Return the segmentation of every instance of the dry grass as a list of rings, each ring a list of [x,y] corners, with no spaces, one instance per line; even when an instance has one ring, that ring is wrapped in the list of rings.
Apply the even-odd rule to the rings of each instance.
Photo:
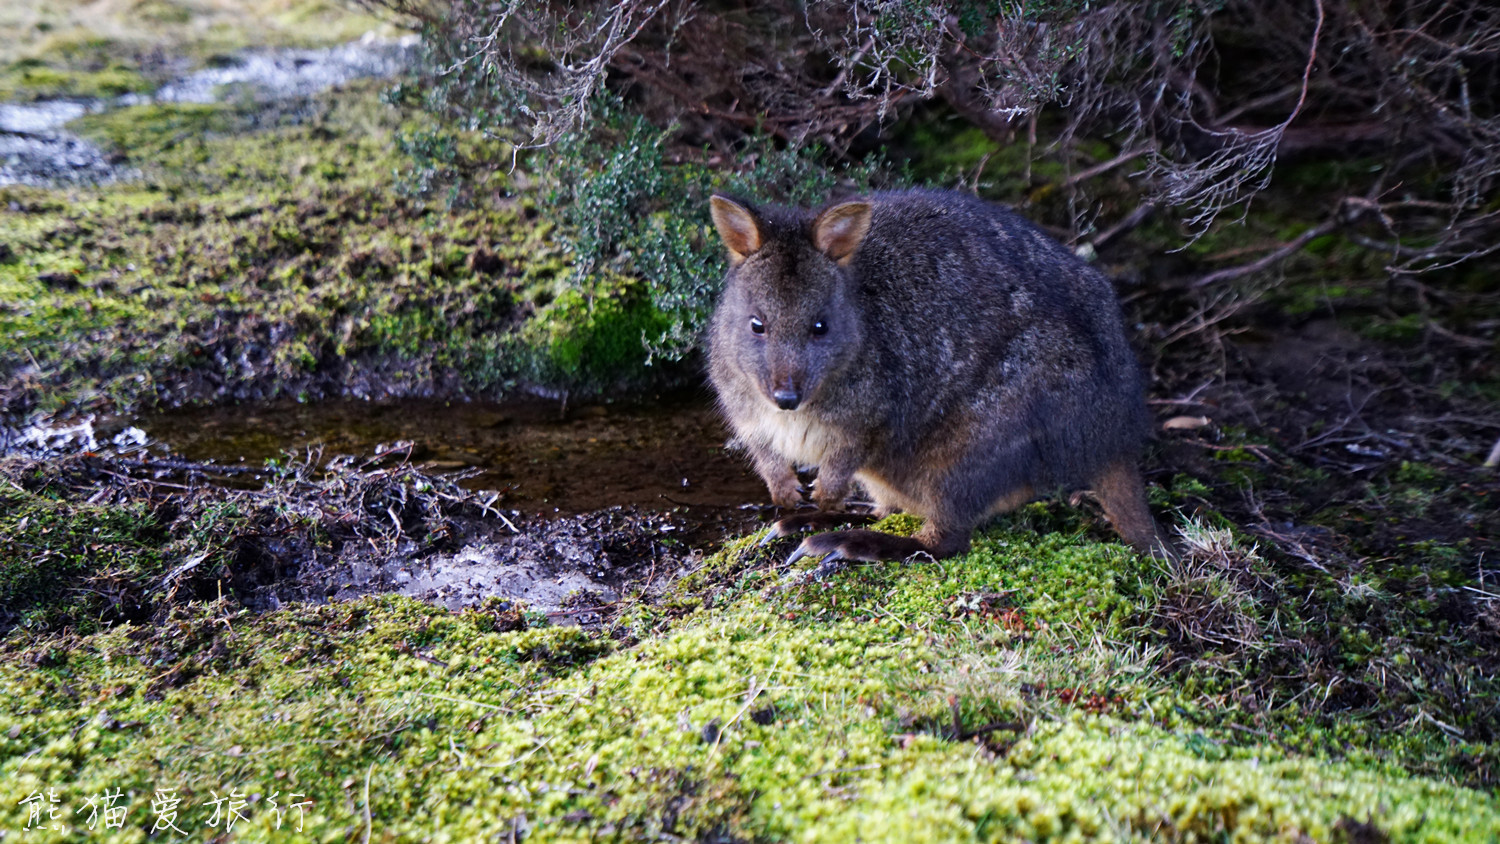
[[[1273,612],[1267,611],[1281,586],[1253,545],[1246,547],[1228,529],[1211,527],[1199,519],[1191,519],[1179,529],[1183,554],[1179,560],[1163,563],[1159,602],[1154,611],[1153,625],[1165,631],[1168,642],[1183,655],[1196,655],[1208,652],[1259,652],[1272,646],[1280,627]]]

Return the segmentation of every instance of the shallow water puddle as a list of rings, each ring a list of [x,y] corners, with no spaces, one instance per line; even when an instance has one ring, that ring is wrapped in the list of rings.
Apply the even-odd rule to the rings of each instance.
[[[458,609],[494,598],[518,602],[569,623],[598,624],[601,611],[636,592],[661,588],[728,537],[756,529],[770,513],[764,487],[740,455],[725,448],[725,428],[705,396],[693,393],[637,404],[601,404],[567,408],[541,398],[475,404],[417,400],[378,404],[348,400],[303,405],[288,401],[178,410],[142,418],[82,418],[62,423],[37,422],[17,428],[0,427],[0,454],[36,458],[88,454],[127,461],[141,471],[185,472],[162,485],[172,495],[194,495],[204,482],[260,490],[278,461],[386,469],[408,462],[433,474],[454,473],[465,488],[495,491],[480,515],[456,522],[451,544],[427,546],[409,536],[357,539],[330,546],[295,535],[264,537],[251,553],[241,555],[230,580],[239,600],[256,609],[273,609],[288,602],[339,600],[392,591]]]
[[[28,104],[0,103],[0,185],[20,184],[43,186],[62,181],[104,183],[130,175],[135,171],[115,167],[97,146],[63,129],[65,124],[86,114],[104,108],[101,102],[64,101],[60,100]]]
[[[323,90],[361,78],[393,76],[413,62],[419,41],[415,35],[389,41],[369,35],[357,41],[324,49],[250,49],[225,57],[220,64],[179,77],[150,94],[130,94],[108,99],[65,99],[26,103],[0,103],[0,186],[15,184],[47,186],[63,183],[102,184],[139,177],[137,169],[118,165],[96,145],[64,129],[67,123],[86,114],[148,103],[209,103],[223,101],[233,95],[248,95],[265,102],[311,96]]]
[[[593,624],[599,617],[574,605],[611,604],[632,590],[659,587],[723,539],[758,527],[767,505],[765,488],[739,455],[725,448],[726,431],[713,408],[699,395],[634,405],[594,405],[563,409],[557,402],[533,399],[494,404],[410,400],[382,405],[349,400],[306,405],[284,402],[174,411],[135,421],[148,450],[194,461],[258,469],[271,459],[312,459],[323,465],[340,458],[379,463],[405,459],[430,471],[463,473],[462,484],[471,489],[500,491],[493,508],[512,515],[452,553],[423,555],[412,545],[368,553],[357,548],[328,560],[315,554],[293,566],[295,575],[241,592],[248,604],[272,608],[287,601],[343,599],[379,592],[397,592],[459,609],[492,598],[518,600],[569,623]],[[260,483],[257,472],[228,478],[230,482]]]
[[[260,467],[264,461],[320,449],[322,463],[342,455],[362,460],[385,451],[409,452],[412,463],[437,471],[472,471],[463,486],[503,492],[496,505],[533,515],[576,514],[624,504],[664,510],[679,506],[738,510],[767,503],[764,487],[741,456],[725,449],[726,432],[713,407],[695,396],[639,405],[593,405],[564,409],[556,402],[533,399],[497,403],[451,403],[413,400],[381,405],[351,400],[302,405],[290,402],[173,411],[135,422],[151,439],[188,460]]]

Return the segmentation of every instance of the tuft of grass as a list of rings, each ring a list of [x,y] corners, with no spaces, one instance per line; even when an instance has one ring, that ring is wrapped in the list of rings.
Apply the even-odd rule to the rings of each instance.
[[[80,505],[28,494],[12,485],[0,482],[0,628],[58,629],[67,624],[84,633],[99,629],[104,622],[140,616],[142,602],[133,593],[140,583],[164,573],[168,557],[163,550],[163,531],[149,510],[137,504],[120,507]]]
[[[1200,519],[1189,519],[1179,530],[1182,558],[1161,563],[1161,573],[1155,586],[1156,598],[1151,625],[1160,629],[1169,645],[1178,656],[1199,656],[1209,651],[1247,656],[1285,642],[1267,605],[1285,588],[1253,545],[1245,546],[1229,529],[1212,527]]]

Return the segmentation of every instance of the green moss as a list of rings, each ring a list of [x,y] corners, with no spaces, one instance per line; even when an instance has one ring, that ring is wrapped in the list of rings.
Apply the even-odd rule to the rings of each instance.
[[[113,98],[129,93],[144,92],[151,89],[151,83],[133,69],[117,65],[94,71],[82,71],[49,67],[32,62],[19,62],[9,68],[0,71],[0,101],[21,101],[63,98]]]
[[[1167,835],[1180,840],[1328,838],[1346,817],[1370,822],[1396,840],[1483,841],[1500,830],[1500,807],[1489,794],[1455,785],[1466,763],[1481,770],[1496,763],[1491,744],[1453,741],[1446,730],[1481,730],[1488,687],[1467,678],[1468,715],[1439,708],[1421,692],[1383,705],[1422,707],[1449,726],[1371,730],[1379,709],[1330,714],[1319,706],[1330,681],[1289,665],[1273,633],[1309,621],[1280,593],[1301,593],[1229,531],[1191,525],[1194,568],[1155,563],[1095,537],[1099,526],[1073,507],[1034,503],[976,534],[971,552],[952,559],[852,566],[820,582],[783,581],[780,547],[758,548],[753,536],[728,544],[657,605],[638,604],[608,632],[525,624],[520,610],[495,604],[458,614],[392,596],[253,616],[227,600],[159,602],[149,627],[126,623],[84,634],[31,625],[0,641],[0,779],[16,792],[1,823],[25,827],[24,797],[52,787],[69,811],[106,787],[128,796],[133,835],[146,833],[156,789],[176,788],[198,837],[208,838],[209,800],[233,787],[255,798],[243,833],[253,838],[275,833],[270,797],[307,796],[304,834],[313,839],[363,837],[367,790],[372,837],[476,839],[524,828],[530,839],[707,837],[766,840],[1067,840]],[[0,536],[72,550],[74,580],[116,568],[120,555],[158,558],[219,546],[251,524],[286,541],[308,528],[260,519],[229,498],[160,530],[138,509],[73,504],[91,492],[69,480],[5,498]],[[1367,620],[1400,607],[1427,613],[1468,580],[1430,548],[1424,562],[1316,599],[1338,613],[1338,647],[1321,658],[1362,684],[1390,675],[1411,689],[1433,680],[1436,627],[1384,635]],[[1248,634],[1233,620],[1181,617],[1197,601],[1226,607],[1254,626],[1261,645],[1212,649],[1187,664],[1163,626]],[[920,520],[896,515],[876,527],[909,535]],[[1266,696],[1262,674],[1285,674]]]
[[[142,65],[141,57],[153,53],[170,56],[191,71],[217,55],[248,47],[267,46],[317,47],[345,43],[372,31],[390,36],[398,31],[378,17],[330,0],[245,0],[233,3],[203,3],[190,0],[134,0],[120,3],[86,4],[69,0],[8,0],[0,10],[0,27],[8,36],[0,42],[0,64],[31,60],[64,70],[97,70],[112,64],[134,67]]]
[[[185,141],[200,143],[205,136],[224,133],[242,127],[245,119],[237,119],[236,107],[226,104],[170,103],[152,103],[117,109],[82,117],[70,124],[70,130],[99,143],[106,149],[137,162],[153,162],[167,149]]]
[[[1342,818],[1366,819],[1399,840],[1483,841],[1500,831],[1500,810],[1488,795],[1370,765],[1299,755],[1274,746],[1212,737],[1187,724],[1172,726],[1173,701],[1151,697],[1148,658],[1111,644],[1115,606],[1128,598],[1135,565],[1123,550],[1023,534],[989,533],[968,558],[931,565],[869,567],[771,600],[749,593],[690,616],[632,649],[611,652],[574,628],[492,633],[476,614],[455,614],[394,597],[248,616],[210,605],[178,615],[170,683],[147,659],[155,634],[129,626],[65,643],[14,642],[0,672],[0,774],[19,800],[52,787],[70,810],[104,788],[121,788],[134,808],[128,827],[143,835],[154,817],[145,810],[156,789],[175,787],[197,838],[207,839],[208,799],[233,787],[260,796],[243,831],[254,838],[274,833],[269,796],[305,795],[304,835],[316,840],[363,835],[367,810],[373,837],[483,839],[525,828],[528,840],[726,836],[767,840],[1074,840],[1134,833],[1197,840],[1296,837],[1328,840]],[[1010,589],[1017,607],[1037,609],[1032,626],[956,606],[970,588]],[[1016,725],[961,742],[944,727],[956,710],[963,729],[981,727],[980,717],[1016,719]],[[1094,714],[1075,690],[1108,681],[1116,714]],[[46,649],[41,670],[17,670],[18,663]],[[7,823],[24,827],[24,809],[12,808]]]
[[[376,371],[390,393],[417,391],[439,379],[469,390],[501,390],[540,356],[559,362],[546,373],[560,380],[589,378],[629,364],[642,371],[641,332],[656,325],[636,294],[606,293],[586,308],[559,306],[541,316],[548,329],[533,335],[547,351],[539,355],[510,336],[532,308],[551,304],[568,271],[565,253],[527,205],[453,212],[396,192],[390,136],[400,117],[377,102],[377,83],[322,102],[312,118],[292,114],[285,125],[247,132],[247,114],[235,106],[148,105],[86,118],[77,128],[129,153],[146,174],[146,181],[85,192],[72,204],[53,204],[47,191],[11,190],[16,203],[0,210],[0,235],[13,254],[0,268],[0,296],[25,306],[0,308],[0,361],[41,368],[13,405],[134,404],[209,398],[183,385],[219,383],[225,389],[318,394],[326,374],[361,367]]]
[[[522,341],[537,349],[540,380],[597,383],[609,383],[622,378],[639,377],[648,362],[649,341],[667,330],[671,322],[667,316],[658,311],[643,294],[641,285],[629,279],[611,279],[590,291],[567,289],[535,314],[521,332]]]
[[[129,617],[140,610],[128,600],[123,605],[110,597],[124,598],[125,590],[118,589],[119,581],[131,583],[164,573],[167,559],[160,548],[162,532],[149,511],[138,505],[122,507],[75,505],[32,495],[0,482],[0,625],[46,630],[68,624],[85,631],[96,629],[102,620]]]
[[[1371,319],[1360,321],[1359,328],[1361,334],[1372,339],[1393,343],[1412,344],[1421,340],[1427,333],[1430,318],[1423,314],[1407,314],[1399,317],[1387,319]]]
[[[911,176],[919,182],[938,185],[973,184],[982,197],[1015,204],[1046,200],[1066,173],[1059,162],[1043,157],[1033,158],[1034,149],[1020,140],[1001,144],[967,121],[951,117],[937,117],[933,119],[908,121],[900,126],[892,144],[909,151],[912,162]]]

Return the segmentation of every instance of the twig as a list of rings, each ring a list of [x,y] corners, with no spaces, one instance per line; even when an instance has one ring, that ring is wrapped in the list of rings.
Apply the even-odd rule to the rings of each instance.
[[[165,589],[169,587],[175,579],[195,568],[210,556],[208,552],[203,552],[184,563],[165,576],[162,581],[160,588]]]
[[[507,714],[514,714],[515,710],[504,706],[486,703],[470,699],[450,697],[430,693],[420,692],[415,692],[417,696],[457,703],[466,704],[501,712]]]
[[[520,532],[516,527],[499,509],[492,506],[495,501],[501,496],[499,492],[493,494],[486,500],[479,505],[482,512],[487,514],[492,513],[500,519],[513,534],[519,534]]]
[[[808,774],[802,776],[801,779],[809,779],[844,773],[849,773],[880,769],[884,765],[878,764],[863,765],[843,768],[827,769]]]
[[[101,469],[100,473],[115,478],[122,481],[147,484],[155,486],[167,487],[191,492],[197,490],[193,487],[150,478],[138,478]]]
[[[1492,346],[1492,341],[1460,334],[1444,327],[1429,318],[1425,323],[1426,328],[1436,334],[1460,346],[1476,349],[1486,349]]]
[[[724,735],[735,723],[739,721],[750,707],[761,694],[766,691],[768,687],[752,676],[747,693],[745,702],[739,710],[723,727],[718,730],[708,757],[707,765],[711,768],[716,757]],[[780,661],[779,655],[768,673],[774,673]]]
[[[1247,443],[1232,445],[1215,444],[1201,439],[1184,439],[1182,442],[1215,451],[1229,452],[1244,451],[1254,455],[1270,465],[1276,465],[1276,461],[1269,456],[1265,450],[1267,446],[1259,444]]]
[[[1148,405],[1166,405],[1170,406],[1199,405],[1206,404],[1197,400],[1197,396],[1207,388],[1213,384],[1215,379],[1211,378],[1180,398],[1154,399],[1148,400]]]
[[[447,662],[437,659],[414,648],[409,643],[403,643],[396,646],[396,650],[400,653],[417,658],[428,663],[445,669],[449,667]]]
[[[1027,726],[1024,722],[1014,721],[1010,722],[994,722],[972,729],[963,731],[956,734],[952,740],[959,741],[965,741],[988,733],[1002,730],[1022,734],[1026,732]]]
[[[194,472],[206,474],[219,474],[236,475],[264,471],[260,468],[229,466],[173,459],[165,460],[136,460],[117,457],[112,461],[116,464],[133,468]]]
[[[1135,229],[1148,220],[1157,211],[1157,206],[1153,203],[1148,202],[1139,206],[1123,219],[1110,228],[1102,232],[1092,240],[1091,244],[1096,251],[1101,250],[1113,241]]]
[[[832,82],[818,93],[821,99],[826,99],[842,86],[848,77],[849,69],[858,65],[874,44],[874,37],[870,36],[848,62],[843,64]]]
[[[601,612],[617,606],[622,602],[616,601],[607,604],[591,607],[568,610],[563,610],[548,612],[544,613],[548,618],[557,617],[562,617],[586,614],[592,612]]]
[[[1251,263],[1212,272],[1194,281],[1189,287],[1193,289],[1197,289],[1257,272],[1276,263],[1301,249],[1312,240],[1335,230],[1341,225],[1336,219],[1329,219],[1307,230],[1275,251]]]
[[[1483,465],[1487,468],[1494,468],[1500,465],[1500,439],[1497,439],[1488,457]]]
[[[1289,96],[1294,93],[1298,93],[1301,88],[1299,84],[1290,84],[1278,90],[1250,100],[1218,117],[1215,122],[1215,126],[1225,126],[1229,124],[1236,118],[1244,114],[1262,107],[1270,105]]]
[[[1064,180],[1061,187],[1066,188],[1072,187],[1081,182],[1102,174],[1121,165],[1140,157],[1150,151],[1150,147],[1141,147],[1123,152],[1111,159],[1084,169],[1075,173]]]
[[[1230,723],[1229,728],[1268,739],[1273,739],[1274,737],[1265,731],[1252,728],[1243,725]]]

